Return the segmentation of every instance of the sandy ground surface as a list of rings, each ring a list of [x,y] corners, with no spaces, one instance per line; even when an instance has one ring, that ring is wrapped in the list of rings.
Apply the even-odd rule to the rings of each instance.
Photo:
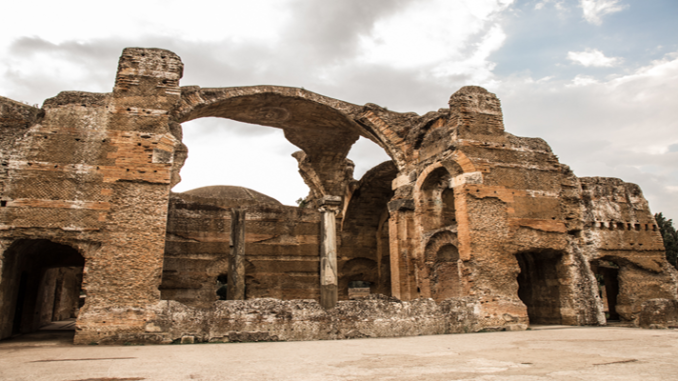
[[[47,331],[0,341],[0,380],[85,380],[89,381],[152,380],[446,380],[528,381],[549,380],[678,380],[678,330],[649,330],[615,327],[580,327],[544,326],[525,331],[335,341],[207,344],[152,346],[75,346],[69,343],[72,335],[67,332]]]

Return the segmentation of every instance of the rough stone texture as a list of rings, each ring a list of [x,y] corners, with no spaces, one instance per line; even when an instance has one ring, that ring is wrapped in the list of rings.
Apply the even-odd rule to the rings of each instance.
[[[176,54],[162,49],[127,48],[121,56],[112,93],[63,92],[45,102],[41,109],[0,97],[0,262],[0,337],[36,329],[49,318],[49,290],[57,284],[49,269],[84,266],[82,285],[87,300],[78,315],[76,342],[168,342],[331,339],[523,328],[529,321],[548,324],[601,325],[616,319],[639,326],[660,327],[674,324],[678,274],[665,260],[661,236],[639,186],[608,178],[577,178],[542,139],[517,137],[505,131],[499,98],[480,87],[466,86],[450,96],[449,107],[422,115],[394,112],[372,104],[359,106],[296,88],[269,86],[222,88],[179,87],[184,65]],[[267,196],[242,188],[213,187],[176,194],[171,193],[189,151],[182,140],[182,122],[204,117],[220,117],[282,129],[287,139],[302,150],[294,154],[310,193],[301,207],[284,206]],[[217,301],[217,290],[228,273],[231,215],[234,207],[245,211],[245,301]],[[353,177],[353,163],[345,157],[359,136],[372,140],[387,152],[393,161],[379,165],[357,182]],[[347,302],[350,284],[369,285],[369,298]],[[337,256],[321,269],[320,252]],[[317,304],[322,292],[332,296],[324,309]],[[327,218],[327,200],[335,201],[331,219]]]
[[[162,281],[160,288],[163,299],[175,300],[194,306],[209,306],[217,299],[217,277],[228,273],[229,263],[231,219],[231,208],[238,207],[246,211],[245,230],[245,298],[273,297],[283,299],[319,298],[319,247],[320,213],[314,210],[280,205],[278,201],[268,198],[264,201],[239,198],[240,191],[222,194],[217,198],[196,196],[190,191],[171,195]]]
[[[374,295],[357,301],[340,301],[335,309],[324,310],[316,300],[284,300],[265,298],[243,301],[218,301],[208,308],[190,307],[174,301],[165,301],[147,306],[146,310],[129,311],[106,308],[87,311],[95,318],[105,315],[113,319],[112,324],[125,323],[113,333],[88,331],[76,337],[76,342],[84,344],[95,342],[103,343],[134,342],[170,343],[175,342],[230,342],[263,341],[328,340],[373,337],[392,337],[502,330],[517,330],[526,328],[525,322],[514,316],[505,315],[488,319],[479,315],[479,301],[468,297],[448,300],[439,304],[430,299],[418,299],[408,302],[382,296]],[[136,317],[145,316],[142,320]]]
[[[674,300],[657,298],[659,299],[650,299],[643,303],[639,319],[639,325],[644,328],[664,329],[669,328],[674,328],[678,327],[678,303]]]

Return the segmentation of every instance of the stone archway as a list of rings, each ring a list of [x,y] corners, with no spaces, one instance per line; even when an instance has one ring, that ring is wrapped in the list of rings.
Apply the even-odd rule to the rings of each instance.
[[[181,103],[172,111],[173,127],[180,130],[180,123],[206,117],[224,118],[246,123],[283,129],[286,140],[302,150],[293,155],[299,163],[300,172],[311,191],[312,199],[317,200],[327,196],[343,197],[346,192],[347,184],[353,180],[350,162],[346,158],[353,144],[362,136],[373,141],[384,149],[389,156],[395,157],[392,145],[388,143],[388,138],[377,132],[368,129],[356,121],[362,113],[362,107],[320,95],[303,89],[275,86],[262,86],[202,89],[196,86],[181,88]],[[185,152],[177,152],[177,163],[185,160]],[[175,179],[182,164],[174,165]]]
[[[28,333],[36,330],[52,321],[76,317],[79,309],[82,279],[85,261],[82,255],[73,247],[43,239],[18,239],[2,255],[3,265],[0,284],[0,338],[5,338],[16,333]]]

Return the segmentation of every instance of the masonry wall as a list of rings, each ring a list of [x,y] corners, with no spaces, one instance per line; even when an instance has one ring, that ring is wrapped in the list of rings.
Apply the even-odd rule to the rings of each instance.
[[[245,292],[246,299],[266,297],[285,300],[296,299],[317,299],[319,295],[318,261],[319,255],[319,234],[320,214],[315,209],[259,204],[245,200],[223,200],[178,194],[171,198],[168,221],[167,242],[164,260],[163,279],[161,286],[162,299],[175,300],[191,305],[200,306],[211,305],[217,298],[217,277],[228,274],[230,243],[231,208],[241,208],[246,211],[245,232],[246,287]]]
[[[340,301],[335,309],[325,310],[314,300],[296,300],[284,301],[267,298],[243,301],[218,301],[211,309],[201,309],[187,306],[175,301],[163,301],[140,310],[128,317],[130,329],[101,339],[90,334],[76,337],[76,343],[87,344],[89,339],[103,344],[112,343],[165,343],[281,341],[312,340],[329,340],[374,337],[394,337],[504,330],[521,330],[526,328],[525,324],[513,323],[492,326],[480,313],[479,302],[472,298],[463,298],[438,304],[432,301],[423,299],[407,302],[381,296],[374,295],[360,301]],[[120,310],[103,309],[88,311],[99,315],[122,316],[126,313]],[[143,320],[135,316],[146,316]]]
[[[0,214],[0,239],[6,249],[18,239],[38,240],[44,239],[71,246],[85,258],[84,283],[87,294],[86,309],[93,305],[120,306],[138,306],[159,300],[159,286],[164,248],[166,216],[174,152],[178,140],[170,133],[168,111],[178,99],[178,81],[184,68],[177,56],[167,51],[142,49],[126,49],[121,58],[113,94],[99,94],[76,92],[63,92],[45,102],[40,111],[3,101],[3,127],[12,131],[12,140],[3,141],[3,183]],[[80,319],[81,330],[98,330],[106,325],[104,317],[86,322]],[[23,114],[23,123],[15,122],[12,117]],[[2,336],[7,336],[9,328],[5,325]],[[3,295],[3,302],[12,299]]]
[[[613,307],[623,320],[638,325],[659,327],[676,320],[677,272],[666,262],[660,236],[639,187],[617,179],[577,178],[542,139],[517,137],[505,132],[499,98],[479,87],[464,87],[450,97],[449,107],[425,114],[396,113],[374,105],[357,106],[299,89],[270,86],[222,89],[178,88],[184,67],[178,56],[163,49],[124,49],[112,93],[63,92],[37,108],[0,97],[0,243],[2,267],[0,282],[0,337],[8,337],[16,328],[17,294],[23,279],[36,279],[49,267],[82,266],[86,303],[78,315],[76,343],[137,341],[170,342],[184,336],[203,341],[259,337],[282,340],[327,339],[524,328],[529,321],[579,325],[606,324],[597,269],[606,268],[606,275],[617,272],[618,294]],[[399,301],[372,296],[368,300],[339,302],[338,308],[320,311],[311,299],[319,298],[319,257],[320,216],[317,210],[170,195],[188,151],[181,141],[181,122],[205,116],[227,117],[284,129],[287,138],[305,151],[295,154],[303,177],[312,189],[311,203],[322,199],[343,200],[337,220],[340,298],[346,299],[350,281],[370,281],[373,293],[392,295]],[[246,301],[216,301],[216,279],[228,266],[230,210],[235,207],[246,210]],[[352,178],[353,165],[345,157],[359,135],[377,142],[394,161],[378,168],[360,184]],[[33,302],[20,312],[21,329],[38,329],[41,308]],[[39,296],[39,279],[27,285],[26,291]],[[29,259],[50,258],[51,266]]]
[[[583,252],[590,263],[596,265],[605,262],[618,268],[619,292],[616,309],[622,319],[639,324],[639,319],[645,302],[651,299],[675,300],[677,291],[676,284],[678,273],[666,260],[662,238],[650,209],[638,186],[615,178],[580,178],[582,189],[582,202],[585,208],[584,227],[581,236]]]
[[[450,98],[450,108],[429,113],[412,123],[407,138],[414,149],[394,182],[395,197],[391,204],[391,222],[399,236],[392,235],[392,248],[399,251],[394,268],[400,271],[396,280],[397,296],[406,300],[421,296],[441,301],[455,294],[479,298],[487,316],[501,316],[503,312],[527,320],[531,309],[534,321],[574,325],[606,323],[595,270],[598,260],[610,261],[619,266],[620,295],[616,307],[623,320],[636,324],[644,302],[654,297],[675,300],[675,271],[664,259],[660,237],[652,228],[653,218],[638,187],[615,179],[578,179],[566,165],[560,164],[548,145],[541,139],[516,137],[504,132],[499,100],[492,94],[478,87],[464,87]],[[551,274],[547,277],[529,277],[524,274],[531,271]],[[539,300],[547,300],[552,304],[547,308]],[[382,109],[379,118],[387,120]]]

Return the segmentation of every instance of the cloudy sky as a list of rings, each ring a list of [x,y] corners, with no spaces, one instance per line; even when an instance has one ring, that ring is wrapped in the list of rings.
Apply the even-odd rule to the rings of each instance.
[[[424,113],[447,106],[448,97],[463,85],[480,85],[497,94],[502,101],[506,130],[516,135],[545,138],[562,162],[571,166],[577,175],[618,177],[641,186],[653,212],[661,212],[678,222],[678,2],[673,0],[315,0],[181,1],[119,0],[112,2],[34,0],[3,3],[0,27],[0,95],[37,105],[63,90],[108,92],[112,89],[118,57],[125,46],[166,48],[180,55],[186,67],[182,85],[220,87],[268,84],[299,87],[357,104],[376,103],[395,111]],[[215,184],[247,186],[290,204],[309,193],[297,172],[297,162],[289,155],[298,149],[286,141],[280,130],[219,119],[202,119],[184,124],[184,137],[190,153],[175,192]],[[356,178],[388,157],[374,144],[361,138],[348,156],[356,162]]]

